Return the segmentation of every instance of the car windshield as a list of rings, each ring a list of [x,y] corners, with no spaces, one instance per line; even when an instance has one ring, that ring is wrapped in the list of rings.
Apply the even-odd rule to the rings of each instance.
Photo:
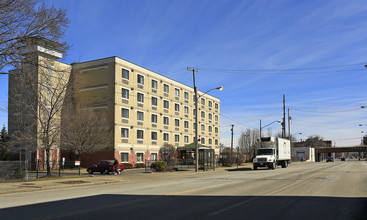
[[[260,155],[273,155],[273,149],[258,149],[257,154]]]

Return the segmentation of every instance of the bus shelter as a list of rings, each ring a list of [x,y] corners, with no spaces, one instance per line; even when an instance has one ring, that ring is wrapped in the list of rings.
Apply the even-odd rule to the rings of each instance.
[[[198,163],[199,168],[204,170],[211,169],[215,170],[215,153],[214,149],[205,146],[200,144],[198,144],[199,150],[199,165]],[[196,158],[195,151],[195,142],[191,143],[182,147],[177,148],[178,152],[178,156],[182,163],[186,165],[195,165],[195,156]]]

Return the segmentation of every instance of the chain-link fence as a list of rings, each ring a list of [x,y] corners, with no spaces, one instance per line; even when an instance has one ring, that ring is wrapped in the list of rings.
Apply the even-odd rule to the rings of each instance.
[[[28,180],[27,163],[26,161],[0,161],[0,180]]]

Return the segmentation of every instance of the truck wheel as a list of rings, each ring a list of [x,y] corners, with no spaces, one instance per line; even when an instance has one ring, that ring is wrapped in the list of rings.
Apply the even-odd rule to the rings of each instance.
[[[91,174],[93,174],[93,171],[90,169],[88,169],[88,173]]]
[[[284,161],[284,168],[287,168],[288,166],[288,162],[286,161]]]
[[[272,169],[275,169],[276,167],[276,162],[273,162],[272,167]]]
[[[253,168],[255,170],[257,170],[257,166],[254,165]]]
[[[109,174],[109,173],[108,169],[105,169],[103,173],[105,174]]]

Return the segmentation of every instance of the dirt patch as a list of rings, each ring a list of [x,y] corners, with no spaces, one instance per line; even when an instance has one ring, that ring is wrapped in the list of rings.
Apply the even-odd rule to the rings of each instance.
[[[43,188],[41,186],[37,186],[33,183],[24,183],[20,185],[20,187],[33,188]]]
[[[59,182],[57,183],[66,184],[78,184],[91,183],[89,181],[75,180],[72,180],[68,181]]]

